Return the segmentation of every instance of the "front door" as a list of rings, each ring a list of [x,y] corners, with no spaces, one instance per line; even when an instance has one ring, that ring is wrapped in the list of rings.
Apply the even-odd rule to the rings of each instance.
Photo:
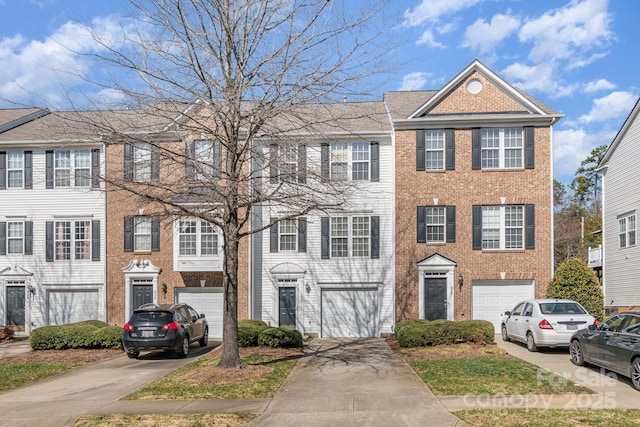
[[[447,319],[447,278],[425,278],[424,289],[424,295],[425,319],[430,320]]]
[[[16,332],[25,332],[25,286],[6,286],[7,315],[6,324],[13,326]]]
[[[281,287],[279,290],[279,326],[289,326],[296,327],[296,287]]]
[[[153,286],[149,285],[133,284],[133,308],[136,309],[144,304],[153,303]]]

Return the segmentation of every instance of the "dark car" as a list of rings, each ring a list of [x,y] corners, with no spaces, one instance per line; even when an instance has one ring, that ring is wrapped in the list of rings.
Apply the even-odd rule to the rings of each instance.
[[[191,306],[184,304],[144,304],[134,311],[129,320],[124,326],[122,342],[125,351],[130,358],[137,358],[141,350],[154,350],[175,351],[179,357],[186,357],[189,352],[190,344],[197,341],[203,347],[208,344],[208,325],[204,314],[199,314]]]
[[[640,391],[640,310],[621,313],[613,316],[598,326],[590,326],[575,333],[571,338],[570,347],[571,361],[576,365],[581,366],[587,363],[599,366],[630,378],[634,388]]]

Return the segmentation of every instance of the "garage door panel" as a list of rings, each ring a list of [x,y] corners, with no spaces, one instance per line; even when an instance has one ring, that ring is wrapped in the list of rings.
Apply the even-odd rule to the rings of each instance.
[[[215,291],[203,292],[198,290],[198,292],[186,291],[179,291],[177,294],[177,301],[191,306],[199,313],[204,314],[209,326],[209,336],[212,338],[222,338],[223,322],[223,293],[220,291]]]
[[[496,332],[500,332],[500,323],[504,312],[512,309],[515,305],[523,300],[533,298],[534,296],[534,284],[530,281],[498,281],[496,282],[488,282],[474,283],[472,288],[473,308],[473,319],[486,320],[492,322]]]
[[[322,337],[378,337],[378,294],[376,289],[364,289],[362,290],[323,290],[322,295]]]
[[[60,325],[79,322],[87,320],[99,320],[99,294],[97,290],[77,291],[50,291],[48,293],[48,316],[50,325]]]

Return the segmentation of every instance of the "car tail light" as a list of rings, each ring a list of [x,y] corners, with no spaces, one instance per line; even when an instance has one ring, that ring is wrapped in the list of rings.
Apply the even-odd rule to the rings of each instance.
[[[594,319],[593,325],[598,326],[599,324],[599,323],[598,319]]]
[[[162,330],[166,331],[171,330],[177,330],[179,329],[179,325],[176,321],[163,325]]]
[[[539,322],[538,326],[540,329],[551,330],[553,329],[552,325],[545,319],[543,319],[543,320]]]
[[[127,331],[134,331],[134,326],[128,323],[126,323],[123,327],[124,330]]]

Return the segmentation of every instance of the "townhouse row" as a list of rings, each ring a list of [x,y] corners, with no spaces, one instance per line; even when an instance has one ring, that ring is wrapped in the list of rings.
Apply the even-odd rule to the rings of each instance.
[[[349,198],[341,205],[292,217],[286,202],[253,204],[245,230],[254,231],[240,241],[238,305],[240,318],[261,319],[275,326],[290,325],[312,336],[367,337],[391,334],[397,322],[404,319],[487,319],[498,327],[501,314],[520,299],[543,295],[553,273],[552,128],[562,115],[512,86],[476,60],[439,90],[387,92],[379,102],[345,103],[321,106],[332,118],[330,132],[289,135],[292,145],[267,141],[254,149],[266,158],[279,158],[279,162],[263,168],[255,161],[255,185],[266,189],[314,177],[349,184]],[[175,193],[174,206],[213,203],[210,194],[194,191],[200,178],[218,173],[226,155],[214,135],[194,134],[179,123],[180,112],[194,107],[177,105],[175,115],[162,119],[143,110],[75,112],[51,112],[40,109],[0,110],[0,323],[14,325],[19,334],[28,335],[33,328],[96,318],[121,326],[137,306],[146,303],[187,302],[208,316],[212,337],[222,336],[224,236],[219,228],[202,218],[185,215],[128,190],[148,195],[163,190]],[[99,132],[81,133],[84,123],[104,121],[127,123],[128,142],[107,140]]]

